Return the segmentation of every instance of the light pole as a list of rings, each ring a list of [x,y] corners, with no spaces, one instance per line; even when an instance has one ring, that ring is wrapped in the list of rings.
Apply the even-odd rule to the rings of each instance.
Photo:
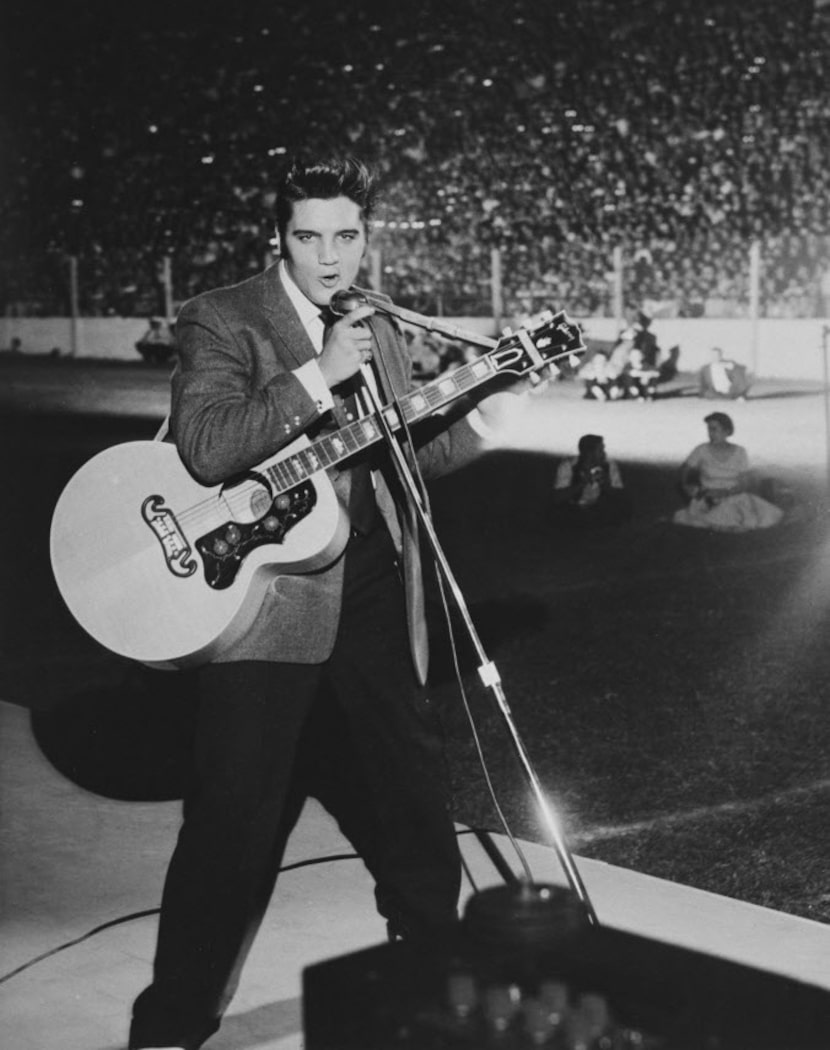
[[[830,494],[830,378],[828,374],[828,335],[830,335],[830,325],[824,324],[822,331],[822,352],[823,374],[823,384],[825,415],[826,455],[827,483],[828,494]]]

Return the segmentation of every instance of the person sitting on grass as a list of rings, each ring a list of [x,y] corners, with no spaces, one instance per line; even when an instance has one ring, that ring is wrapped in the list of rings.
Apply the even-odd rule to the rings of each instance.
[[[711,361],[701,368],[698,374],[699,397],[706,399],[720,399],[745,400],[750,386],[750,381],[746,367],[726,357],[720,347],[713,347],[711,353]]]
[[[742,532],[771,527],[779,523],[783,516],[783,510],[750,491],[752,480],[748,456],[745,448],[728,440],[734,432],[733,420],[726,413],[714,412],[704,417],[710,440],[695,447],[681,467],[681,488],[689,501],[687,506],[674,513],[673,520],[675,524],[719,531]]]
[[[563,459],[558,466],[554,486],[555,520],[565,527],[579,529],[621,524],[630,517],[631,507],[617,463],[607,457],[603,436],[586,433],[578,441],[578,456]]]

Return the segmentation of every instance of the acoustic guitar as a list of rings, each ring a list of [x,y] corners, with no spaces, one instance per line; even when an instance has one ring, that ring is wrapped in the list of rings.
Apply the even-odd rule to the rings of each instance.
[[[270,582],[276,575],[317,571],[332,563],[344,549],[349,533],[348,518],[325,471],[383,438],[377,418],[370,414],[318,439],[299,438],[241,476],[212,487],[199,484],[185,468],[174,445],[157,440],[122,443],[98,453],[74,474],[58,499],[51,526],[50,545],[53,572],[62,597],[79,624],[102,645],[120,655],[160,668],[190,667],[217,657],[245,633],[255,618]],[[496,376],[530,374],[584,349],[579,328],[564,312],[547,312],[500,340],[490,351],[399,398],[399,408],[407,425],[414,425]],[[382,409],[392,431],[402,428],[397,405]]]

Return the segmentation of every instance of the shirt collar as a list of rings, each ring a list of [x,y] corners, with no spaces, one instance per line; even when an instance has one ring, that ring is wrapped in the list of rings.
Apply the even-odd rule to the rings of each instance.
[[[321,308],[308,299],[292,279],[287,269],[285,260],[281,259],[278,266],[278,271],[283,287],[296,310],[302,323],[307,330],[313,330],[316,322],[321,322]]]

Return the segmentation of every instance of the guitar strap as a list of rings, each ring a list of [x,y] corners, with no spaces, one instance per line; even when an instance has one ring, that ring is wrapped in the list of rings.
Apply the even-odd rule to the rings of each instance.
[[[170,426],[170,418],[169,413],[164,419],[159,429],[152,440],[156,441],[160,441],[164,440],[169,432]]]

